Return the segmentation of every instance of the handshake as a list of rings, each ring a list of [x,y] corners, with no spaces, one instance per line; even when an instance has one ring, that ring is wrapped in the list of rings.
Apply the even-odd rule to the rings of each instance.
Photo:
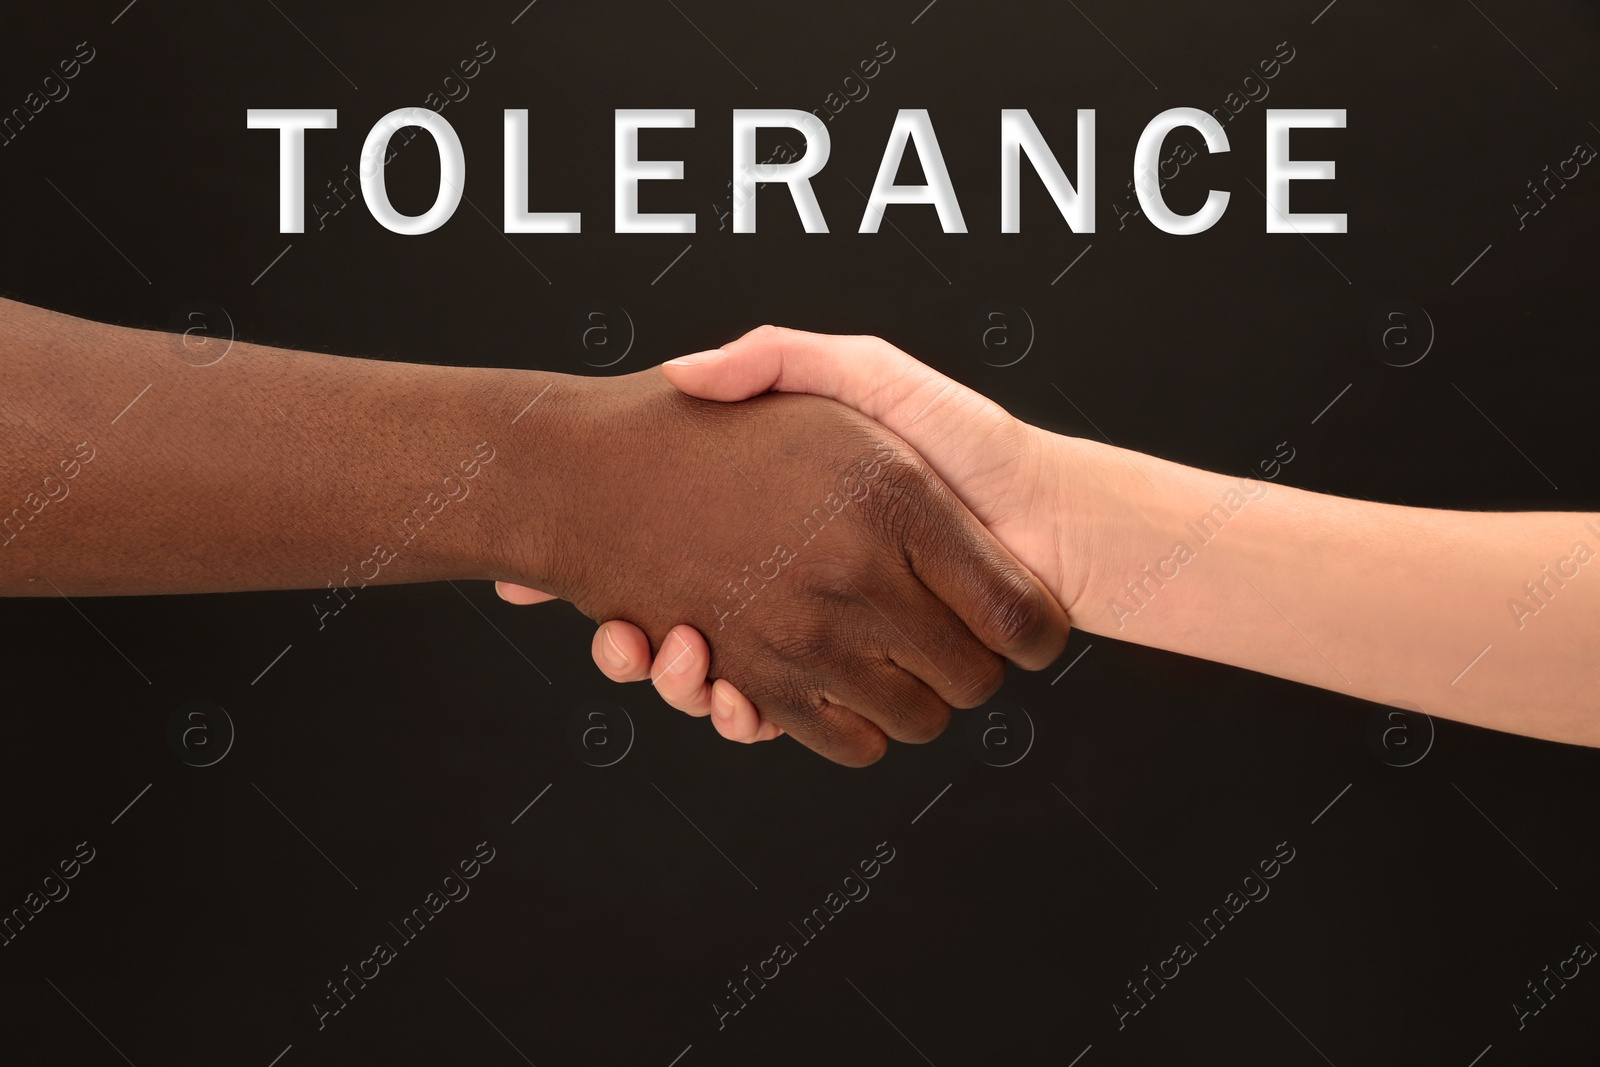
[[[564,597],[602,625],[593,642],[594,661],[614,681],[650,680],[671,706],[712,719],[723,736],[748,742],[788,734],[830,759],[859,767],[881,758],[890,739],[917,743],[939,735],[954,708],[979,706],[1003,684],[1005,660],[1039,670],[1059,656],[1072,627],[1469,723],[1570,743],[1600,745],[1599,584],[1577,580],[1600,546],[1600,518],[1576,512],[1474,513],[1395,506],[1312,493],[1275,483],[1282,465],[1263,461],[1260,479],[1243,480],[1036,428],[881,340],[762,328],[728,345],[629,376],[595,378],[332,357],[231,341],[192,357],[191,337],[105,326],[0,299],[0,395],[15,431],[0,440],[0,459],[21,478],[0,524],[0,596],[80,596],[309,588],[487,578],[514,604]],[[471,489],[453,474],[416,509],[418,472],[458,465]],[[403,539],[335,579],[339,566],[397,531]]]
[[[697,456],[694,476],[666,484],[619,458],[605,480],[616,514],[600,530],[621,529],[624,514],[661,514],[643,543],[655,593],[608,553],[604,532],[589,543],[612,582],[498,584],[503,599],[526,604],[568,593],[589,616],[604,620],[591,649],[597,666],[614,681],[650,680],[670,706],[712,719],[722,736],[750,743],[787,734],[842,764],[871,764],[892,740],[925,742],[944,730],[951,707],[976,707],[1002,685],[1005,659],[1038,670],[1061,654],[1070,624],[1082,629],[1496,729],[1588,745],[1600,744],[1600,675],[1587,658],[1600,618],[1596,589],[1560,593],[1571,614],[1493,664],[1470,658],[1494,628],[1521,628],[1533,610],[1514,602],[1508,620],[1492,605],[1543,544],[1572,545],[1562,563],[1593,558],[1600,527],[1581,514],[1471,514],[1352,501],[1272,484],[1282,465],[1262,463],[1261,478],[1234,479],[1033,427],[883,341],[764,327],[720,349],[668,361],[661,371],[678,396],[653,371],[606,385],[639,391],[640,412],[671,456]],[[1518,682],[1533,676],[1545,684],[1536,696]],[[1535,580],[1530,597],[1557,591]]]
[[[1063,651],[1069,626],[1060,595],[1069,565],[1049,523],[1035,520],[1052,509],[1041,480],[1046,436],[874,337],[827,337],[766,326],[721,349],[671,361],[657,371],[573,383],[582,398],[551,406],[547,417],[566,420],[599,469],[584,495],[584,520],[513,566],[538,577],[537,587],[499,582],[500,596],[517,604],[563,597],[603,624],[593,643],[594,662],[614,681],[652,680],[667,703],[693,715],[710,715],[723,736],[743,741],[788,735],[841,764],[868,765],[882,756],[889,740],[927,742],[945,730],[952,707],[975,708],[1001,688],[1007,659],[1032,670],[1045,667]],[[661,463],[641,465],[635,451],[605,446],[625,435],[647,441]]]

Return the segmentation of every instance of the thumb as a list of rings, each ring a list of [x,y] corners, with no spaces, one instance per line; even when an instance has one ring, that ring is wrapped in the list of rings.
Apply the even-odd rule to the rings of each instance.
[[[557,599],[554,595],[520,585],[511,583],[495,581],[495,590],[498,596],[506,602],[519,605],[526,605],[544,602]]]
[[[876,337],[819,334],[768,325],[752,331],[721,348],[680,357],[663,365],[665,376],[679,390],[699,398],[726,401],[742,400],[766,391],[808,393],[833,399],[865,414],[910,440],[912,429],[931,408],[957,407],[962,431],[968,423],[984,424],[973,429],[987,430],[1004,412],[996,405]],[[939,436],[945,436],[952,427],[944,426]]]
[[[777,345],[744,345],[735,351],[729,346],[688,355],[666,362],[662,369],[669,382],[683,393],[703,399],[729,402],[743,400],[766,392],[778,386],[783,366],[782,350]]]
[[[681,391],[705,399],[735,402],[767,391],[808,393],[836,400],[887,426],[910,444],[981,518],[995,513],[970,495],[1015,458],[1024,427],[1000,406],[920,362],[889,343],[871,336],[832,336],[765,325],[716,350],[686,356],[663,365],[664,376]]]

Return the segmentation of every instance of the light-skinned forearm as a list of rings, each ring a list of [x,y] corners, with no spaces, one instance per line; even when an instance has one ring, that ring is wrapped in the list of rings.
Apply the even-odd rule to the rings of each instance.
[[[1395,506],[1316,494],[1265,480],[1242,481],[1092,442],[1052,435],[1054,498],[1065,554],[1089,553],[1084,588],[1059,592],[1078,629],[1220,662],[1469,723],[1571,743],[1600,744],[1600,517],[1569,513],[1470,513]]]

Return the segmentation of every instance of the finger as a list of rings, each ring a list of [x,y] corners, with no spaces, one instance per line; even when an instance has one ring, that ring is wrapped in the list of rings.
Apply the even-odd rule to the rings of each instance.
[[[951,717],[951,704],[917,673],[895,662],[887,662],[874,668],[856,671],[830,695],[871,720],[891,739],[919,745],[937,738],[947,727]],[[992,654],[978,646],[977,651],[985,663],[999,662]]]
[[[815,717],[790,728],[790,733],[803,744],[837,763],[856,768],[869,766],[883,757],[888,750],[888,738],[877,726],[848,707],[828,702]]]
[[[905,521],[902,546],[914,572],[934,595],[944,602],[986,647],[1028,669],[1040,670],[1052,663],[1065,647],[1069,628],[1066,613],[1044,585],[983,527],[967,508],[942,485]]]
[[[495,590],[501,599],[513,604],[526,605],[545,602],[558,599],[555,595],[543,592],[529,587],[503,582],[495,581]]]
[[[662,372],[681,391],[703,399],[734,401],[770,391],[809,393],[834,399],[884,424],[911,444],[946,481],[958,487],[1012,457],[1026,435],[1021,424],[995,402],[932,369],[878,337],[819,334],[765,325],[720,348],[667,361]]]
[[[651,651],[647,636],[633,624],[619,620],[613,620],[600,625],[592,641],[592,657],[597,667],[611,680],[619,682],[641,681],[650,677]]]
[[[802,745],[839,764],[854,767],[865,767],[879,760],[887,751],[888,737],[875,723],[850,708],[813,693],[799,694],[791,673],[787,682],[771,683],[771,687],[753,691],[748,694],[770,722],[780,727]]]
[[[754,705],[735,686],[723,679],[719,679],[712,685],[712,719],[716,730],[724,738],[745,743],[752,743],[759,739],[763,727],[771,724],[764,724]]]
[[[917,742],[930,740],[942,731],[951,707],[971,708],[986,702],[1004,682],[1004,661],[977,637],[962,618],[921,583],[902,572],[893,576],[877,570],[863,570],[848,579],[848,587],[860,599],[853,610],[863,613],[857,623],[868,628],[867,648],[889,661],[844,675],[839,690],[841,701],[876,722],[893,739]],[[910,693],[905,688],[911,681],[926,692]]]
[[[698,718],[712,713],[712,686],[705,681],[710,659],[710,651],[704,639],[695,628],[680,624],[672,629],[662,643],[650,672],[652,683],[668,705]]]
[[[737,740],[768,741],[784,735],[784,729],[764,717],[757,708],[730,682],[725,679],[718,679],[713,684],[713,716],[721,716],[725,708],[728,713],[726,722],[717,726],[718,731],[725,737]]]
[[[768,325],[756,329],[720,348],[678,357],[663,364],[664,375],[681,391],[705,400],[736,401],[770,391],[811,393],[832,398],[871,415],[862,404],[879,403],[871,399],[884,387],[892,387],[915,367],[935,378],[943,377],[889,345],[886,352],[860,344],[873,338],[816,334]],[[892,357],[896,351],[911,368]],[[841,356],[845,349],[852,350],[851,359]]]

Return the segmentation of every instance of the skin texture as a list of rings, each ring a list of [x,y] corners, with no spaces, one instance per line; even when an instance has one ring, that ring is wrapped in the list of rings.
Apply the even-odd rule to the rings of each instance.
[[[735,406],[690,399],[670,386],[659,369],[613,379],[388,363],[212,341],[107,326],[0,300],[0,423],[12,511],[0,517],[0,594],[70,597],[307,587],[313,620],[366,584],[480,578],[544,589],[598,619],[626,619],[658,649],[680,620],[717,639],[704,665],[758,699],[769,718],[832,760],[862,766],[882,756],[889,738],[923,742],[943,730],[951,707],[981,704],[1004,680],[1003,655],[1032,668],[1047,665],[1066,643],[1066,615],[1044,587],[1000,545],[903,441],[861,414],[821,397],[773,395]]]
[[[903,434],[979,518],[1054,592],[1079,630],[1222,662],[1378,702],[1527,736],[1594,746],[1600,739],[1600,578],[1584,576],[1600,565],[1600,516],[1580,513],[1475,513],[1403,507],[1309,493],[1281,483],[1272,465],[1250,482],[1024,426],[993,404],[876,338],[826,336],[765,327],[721,349],[684,358],[664,368],[671,382],[693,395],[730,402],[771,390],[811,392],[841,400]],[[715,672],[691,636],[679,630],[688,651],[670,674],[653,673],[665,699],[692,714],[711,713],[722,735],[746,742],[775,736],[760,700],[743,699],[726,680],[704,684]],[[616,681],[637,680],[651,671],[645,645],[625,623],[608,623],[596,637],[597,665]],[[1224,518],[1220,530],[1197,534],[1194,523],[1209,515]],[[1175,558],[1179,542],[1191,549],[1184,563]]]
[[[685,621],[715,639],[711,670],[752,679],[739,686],[798,740],[847,764],[869,763],[882,755],[886,738],[923,742],[943,731],[951,706],[973,707],[989,698],[1004,680],[1002,654],[1039,668],[1053,660],[1064,644],[1065,618],[1043,587],[997,543],[904,442],[856,412],[817,397],[770,395],[733,407],[684,398],[656,371],[594,381],[568,412],[572,446],[588,457],[568,459],[593,488],[582,496],[582,516],[555,534],[557,566],[542,589],[572,601],[590,618],[629,618],[671,658],[679,651],[664,641],[672,625]],[[511,542],[543,547],[550,538],[545,516],[532,514]],[[645,452],[662,462],[641,464]]]

